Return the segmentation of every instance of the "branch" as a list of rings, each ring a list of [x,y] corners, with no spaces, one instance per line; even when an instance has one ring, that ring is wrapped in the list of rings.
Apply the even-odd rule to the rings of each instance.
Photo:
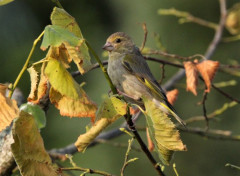
[[[106,176],[113,176],[113,175],[103,171],[97,170],[86,168],[79,167],[75,166],[77,167],[62,168],[59,168],[59,172],[61,173],[63,171],[69,171],[74,170],[79,171],[83,171],[84,173],[95,174]]]
[[[146,23],[143,23],[142,26],[144,33],[144,39],[142,44],[140,48],[140,50],[141,52],[144,48],[146,43],[148,32],[146,25]]]

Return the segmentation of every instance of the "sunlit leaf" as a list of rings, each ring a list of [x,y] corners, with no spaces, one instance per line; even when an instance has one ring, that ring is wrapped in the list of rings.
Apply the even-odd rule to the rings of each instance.
[[[63,43],[67,43],[72,46],[74,47],[78,47],[82,44],[83,40],[76,36],[71,32],[66,29],[62,28],[61,26],[53,25],[49,25],[45,27],[45,31],[43,39],[41,46],[42,51],[43,50],[45,50],[49,47],[47,46],[53,46],[58,47]]]
[[[93,142],[94,139],[108,126],[112,123],[112,120],[107,118],[102,118],[96,122],[87,132],[79,136],[76,142],[75,141],[75,146],[76,146],[79,152],[84,152],[88,145]]]
[[[169,164],[171,158],[174,151],[182,151],[186,150],[186,148],[183,144],[180,138],[180,135],[176,127],[170,119],[167,114],[162,111],[152,100],[148,100],[147,98],[142,98],[144,99],[144,103],[146,110],[144,113],[146,117],[149,131],[149,133],[161,160],[164,164]]]
[[[126,114],[126,103],[115,97],[107,97],[101,105],[100,105],[96,115],[96,122],[86,133],[79,136],[77,142],[76,140],[75,145],[78,149],[78,151],[83,152],[90,143],[110,124],[115,121],[120,117]]]
[[[186,73],[186,79],[187,91],[191,91],[194,95],[197,95],[197,91],[198,79],[198,73],[197,69],[196,64],[190,61],[188,61],[183,63],[184,65],[184,66]]]
[[[37,123],[37,127],[40,129],[45,127],[46,125],[46,118],[45,113],[38,105],[34,105],[29,103],[24,103],[26,104],[22,104],[20,108],[20,110],[28,113],[32,115],[36,121]]]
[[[2,6],[12,2],[13,1],[15,0],[0,0],[0,6]]]
[[[206,60],[196,65],[198,70],[202,76],[204,80],[205,84],[207,88],[205,91],[208,92],[210,92],[211,87],[211,83],[219,67],[219,63],[218,61]]]
[[[53,25],[56,25],[61,27],[71,32],[80,39],[82,39],[80,44],[76,47],[75,46],[68,42],[64,42],[65,45],[71,58],[72,58],[74,62],[77,66],[81,74],[82,73],[87,72],[91,67],[91,59],[89,53],[88,48],[82,34],[80,29],[78,25],[75,20],[75,18],[70,15],[63,9],[62,9],[55,7],[51,15],[51,21]]]
[[[6,97],[6,91],[8,87],[6,85],[2,84],[0,84],[0,131],[1,131],[11,124],[12,120],[18,116],[19,112],[19,110],[17,106],[17,102],[14,100],[9,99],[11,98]]]
[[[53,167],[51,159],[46,151],[44,147],[44,144],[42,139],[35,121],[32,115],[31,115],[26,112],[22,111],[21,110],[20,115],[14,123],[12,132],[13,134],[14,142],[11,147],[12,149],[13,155],[20,171],[22,176],[31,176],[36,175],[43,176],[41,175],[58,176],[56,168]]]
[[[66,96],[72,99],[77,100],[81,94],[80,90],[80,86],[78,84],[72,77],[70,74],[65,68],[58,60],[51,58],[50,57],[44,72],[48,79],[52,87],[61,94],[61,95]]]
[[[109,97],[104,100],[104,101],[99,107],[96,116],[96,120],[103,118],[108,118],[113,120],[113,121],[122,116],[126,114],[126,103],[115,97]]]
[[[61,26],[62,27],[68,30],[76,35],[77,37],[82,38],[83,38],[81,31],[77,23],[76,22],[74,17],[73,17],[69,14],[63,9],[55,7],[54,8],[50,18],[53,25]]]
[[[30,93],[28,97],[28,101],[34,103],[34,104],[38,104],[41,99],[46,95],[48,87],[47,86],[47,79],[43,72],[43,71],[45,67],[45,63],[41,64],[36,64],[27,69],[30,75],[31,81],[31,89]]]
[[[80,93],[79,94],[79,99],[73,99],[62,95],[53,88],[51,88],[50,93],[50,99],[53,104],[60,110],[60,114],[64,116],[75,117],[91,117],[92,121],[96,120],[95,119],[95,115],[97,108],[94,102],[91,101],[86,94],[82,88],[79,88]]]
[[[170,91],[167,91],[166,95],[168,100],[171,105],[173,105],[175,102],[178,96],[179,91],[176,89],[174,89]]]

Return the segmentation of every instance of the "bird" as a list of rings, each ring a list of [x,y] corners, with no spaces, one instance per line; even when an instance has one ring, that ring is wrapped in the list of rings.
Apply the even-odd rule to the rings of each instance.
[[[135,45],[130,36],[123,32],[116,32],[109,36],[105,44],[102,48],[107,51],[108,51],[109,55],[107,72],[113,84],[116,88],[120,94],[121,94],[125,97],[127,101],[143,106],[143,97],[144,97],[154,102],[161,110],[163,112],[176,118],[177,121],[185,127],[185,122],[179,117],[173,107],[168,101],[165,93],[159,84],[156,80],[151,72],[149,67],[146,61],[140,51],[138,47]]]

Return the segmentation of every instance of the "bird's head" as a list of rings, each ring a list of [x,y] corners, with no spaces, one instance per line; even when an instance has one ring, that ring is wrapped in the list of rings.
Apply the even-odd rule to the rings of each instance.
[[[103,49],[108,51],[110,52],[127,53],[132,53],[134,51],[135,47],[135,45],[131,39],[128,35],[122,32],[117,32],[109,36],[107,40],[105,46],[104,44]]]

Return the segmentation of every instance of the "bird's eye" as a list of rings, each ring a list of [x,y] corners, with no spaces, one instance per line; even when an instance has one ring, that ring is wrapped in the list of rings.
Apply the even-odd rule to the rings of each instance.
[[[120,43],[121,41],[121,39],[119,37],[117,40],[116,38],[116,43]]]

